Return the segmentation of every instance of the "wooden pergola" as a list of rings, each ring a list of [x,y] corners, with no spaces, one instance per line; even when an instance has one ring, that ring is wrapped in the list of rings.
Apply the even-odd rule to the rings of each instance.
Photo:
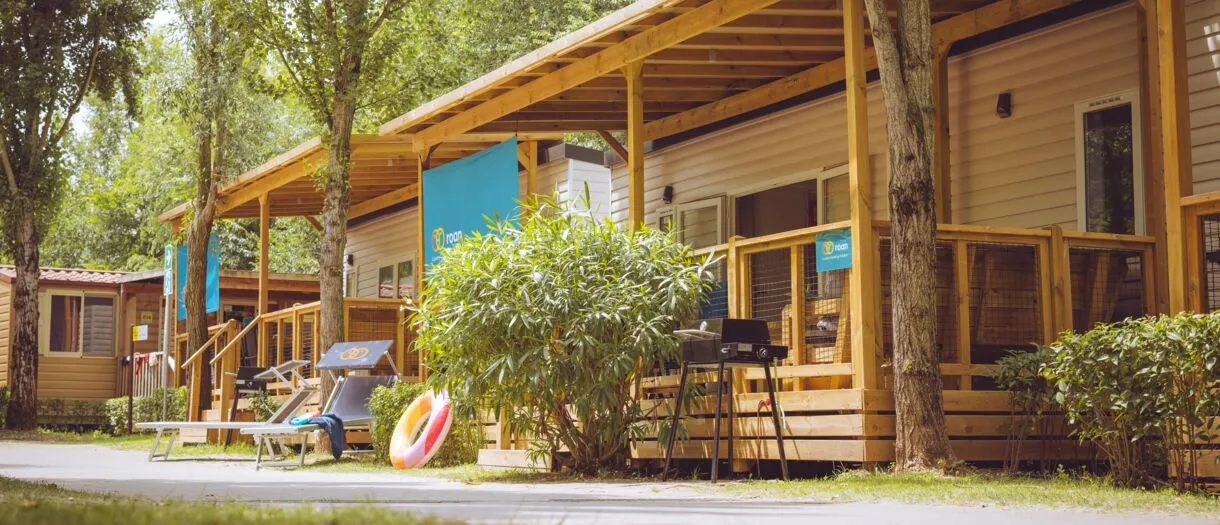
[[[260,219],[258,314],[267,313],[269,226],[272,217],[303,217],[318,229],[322,227],[316,216],[322,213],[325,198],[318,190],[313,174],[325,168],[328,157],[322,138],[314,137],[225,184],[219,191],[217,219],[256,218]],[[421,166],[415,153],[411,135],[389,136],[358,134],[352,137],[350,188],[351,202],[348,219],[354,219],[418,197]],[[468,133],[454,138],[439,148],[433,148],[430,160],[432,166],[440,165],[478,152],[513,135],[506,133]],[[164,213],[159,218],[178,229],[190,205],[188,201]],[[562,137],[553,133],[532,133],[522,137],[526,144],[548,143]]]

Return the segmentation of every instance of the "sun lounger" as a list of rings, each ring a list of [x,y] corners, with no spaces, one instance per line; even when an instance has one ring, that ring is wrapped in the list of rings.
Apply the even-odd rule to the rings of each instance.
[[[393,341],[372,341],[353,343],[337,343],[319,361],[316,368],[329,374],[335,382],[335,386],[321,413],[333,413],[343,421],[345,430],[355,427],[371,427],[374,419],[368,406],[370,397],[377,386],[390,386],[397,382],[397,371],[391,359],[390,364],[396,374],[391,376],[339,375],[337,371],[372,370],[382,358],[386,356]],[[264,447],[273,452],[275,444],[287,441],[301,440],[301,453],[296,464],[302,466],[310,435],[321,428],[317,424],[293,425],[280,423],[275,425],[254,425],[241,428],[241,434],[254,436],[256,444],[256,471],[263,466],[292,466],[291,461],[264,465],[261,458]]]
[[[238,431],[256,426],[281,424],[287,421],[307,400],[317,390],[306,382],[299,370],[310,363],[304,360],[286,361],[255,376],[256,380],[269,381],[275,379],[287,383],[296,385],[291,393],[278,410],[264,422],[214,421],[166,421],[137,423],[134,428],[145,430],[153,430],[157,431],[149,457],[150,462],[157,458],[168,459],[172,447],[182,430],[199,430]],[[165,449],[161,451],[161,443],[165,439]]]

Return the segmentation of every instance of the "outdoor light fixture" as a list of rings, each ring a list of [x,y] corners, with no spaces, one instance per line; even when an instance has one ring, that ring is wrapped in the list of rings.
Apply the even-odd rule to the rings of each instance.
[[[663,203],[668,204],[672,203],[673,199],[673,185],[668,185],[663,188],[663,196],[662,194]]]
[[[996,113],[999,118],[1009,118],[1012,114],[1012,96],[1011,92],[1006,92],[999,94],[996,106]]]

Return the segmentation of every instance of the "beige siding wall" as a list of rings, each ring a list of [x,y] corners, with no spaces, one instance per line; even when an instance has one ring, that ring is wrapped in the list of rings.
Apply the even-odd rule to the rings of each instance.
[[[10,361],[11,331],[11,286],[6,283],[0,282],[0,388],[7,387],[8,383]]]
[[[1220,0],[1188,0],[1185,8],[1189,97],[1191,128],[1193,171],[1196,193],[1220,190]]]
[[[392,266],[409,259],[414,260],[417,255],[417,208],[412,207],[373,220],[349,229],[346,252],[354,257],[356,283],[355,292],[358,297],[376,297],[378,293],[378,272],[381,267]],[[564,198],[569,197],[569,188],[576,184],[582,187],[585,180],[590,181],[590,189],[595,201],[595,209],[608,209],[609,172],[603,167],[579,161],[561,159],[539,166],[538,179],[539,193],[548,194],[554,191]],[[526,192],[526,179],[522,171],[519,180],[519,191]]]
[[[1139,90],[1137,25],[1134,7],[1130,5],[1078,19],[956,58],[950,68],[950,116],[954,222],[1011,227],[1038,227],[1054,224],[1077,230],[1075,103],[1126,90]],[[1013,116],[1004,120],[995,115],[996,96],[1008,90],[1013,94]]]
[[[346,253],[353,255],[354,260],[356,285],[356,295],[362,297],[376,297],[378,293],[378,270],[384,266],[393,266],[402,261],[417,258],[417,227],[416,222],[417,208],[414,207],[393,213],[349,229]]]
[[[1038,227],[1054,224],[1076,229],[1075,103],[1129,89],[1138,89],[1137,33],[1134,7],[1127,5],[1064,23],[952,59],[950,69],[953,222],[1018,227]],[[649,223],[655,221],[663,186],[674,185],[676,202],[688,202],[719,195],[738,195],[772,181],[789,181],[803,174],[811,177],[824,169],[847,161],[845,98],[835,95],[651,153],[646,158],[645,208]],[[876,84],[869,87],[869,134],[873,165],[874,217],[887,217],[883,104]],[[626,214],[626,178],[623,164],[613,169],[613,209],[618,220]],[[994,113],[997,94],[1008,91],[1013,93],[1014,111],[1012,118],[1000,119]],[[846,203],[832,200],[827,211],[831,217],[846,209]]]

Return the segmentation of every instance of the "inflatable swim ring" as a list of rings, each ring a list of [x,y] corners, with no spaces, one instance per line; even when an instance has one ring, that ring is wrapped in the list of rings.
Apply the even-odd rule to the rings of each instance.
[[[446,438],[452,424],[450,400],[446,392],[435,393],[429,390],[412,401],[399,420],[392,434],[389,453],[393,466],[399,469],[416,468],[424,466],[437,452]]]

